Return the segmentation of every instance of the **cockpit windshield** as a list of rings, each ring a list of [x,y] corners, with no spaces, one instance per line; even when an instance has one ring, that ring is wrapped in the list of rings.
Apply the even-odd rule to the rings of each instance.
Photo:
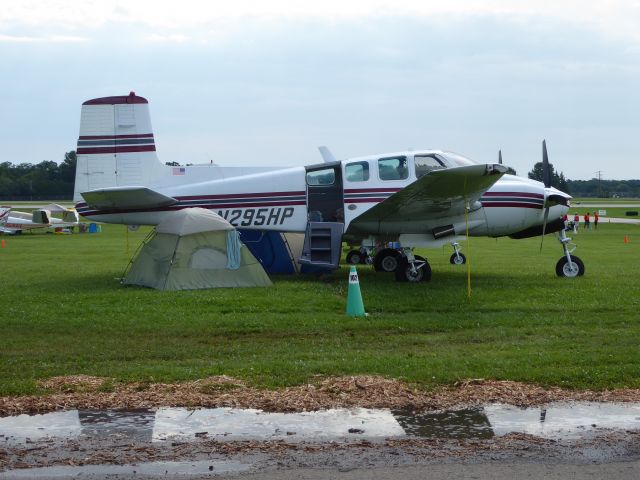
[[[462,155],[456,153],[450,152],[442,152],[441,156],[442,155],[447,161],[451,166],[466,166],[477,165],[477,163],[470,159]]]

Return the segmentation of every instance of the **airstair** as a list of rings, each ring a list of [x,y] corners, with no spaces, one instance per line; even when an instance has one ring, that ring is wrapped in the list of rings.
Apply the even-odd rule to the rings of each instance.
[[[338,268],[341,256],[342,238],[344,227],[343,222],[308,222],[302,253],[299,263],[314,266],[334,269]]]

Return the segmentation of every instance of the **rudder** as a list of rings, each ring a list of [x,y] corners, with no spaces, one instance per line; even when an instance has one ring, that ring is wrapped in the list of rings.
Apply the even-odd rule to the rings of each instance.
[[[127,96],[118,96],[97,98],[84,102],[82,106],[79,137],[77,147],[77,161],[74,194],[74,201],[82,201],[80,193],[92,190],[111,187],[129,185],[147,186],[159,177],[164,167],[156,155],[155,141],[152,129],[147,99],[136,95],[132,92]]]

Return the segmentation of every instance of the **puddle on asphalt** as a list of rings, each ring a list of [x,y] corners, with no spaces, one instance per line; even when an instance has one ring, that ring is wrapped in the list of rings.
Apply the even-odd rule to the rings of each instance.
[[[482,408],[469,409],[439,412],[418,412],[410,410],[393,410],[392,412],[407,436],[433,439],[438,438],[471,439],[483,439],[492,438],[494,434],[492,427]]]
[[[0,445],[8,443],[26,443],[55,439],[122,439],[148,443],[178,440],[191,441],[203,438],[221,441],[248,440],[325,441],[372,440],[393,437],[484,439],[516,432],[556,439],[575,439],[594,431],[603,429],[624,430],[640,429],[640,404],[602,403],[558,403],[536,408],[519,408],[507,405],[493,404],[471,409],[439,412],[419,412],[404,410],[372,409],[342,409],[296,413],[267,413],[259,410],[224,408],[190,410],[185,408],[161,408],[157,410],[120,411],[116,410],[102,411],[75,410],[37,415],[24,415],[0,418]]]

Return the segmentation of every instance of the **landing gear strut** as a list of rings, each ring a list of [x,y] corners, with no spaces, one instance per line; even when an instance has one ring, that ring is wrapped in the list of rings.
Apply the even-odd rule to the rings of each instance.
[[[556,265],[556,272],[557,276],[571,278],[584,275],[585,269],[583,262],[580,258],[571,254],[576,248],[575,244],[571,244],[573,248],[569,248],[571,238],[566,236],[566,230],[560,230],[558,239],[562,245],[564,253],[564,256],[559,259]]]
[[[399,260],[398,265],[395,271],[395,275],[396,281],[403,282],[413,282],[430,281],[432,273],[431,268],[427,260],[420,256],[414,255],[410,248],[404,248],[402,251],[402,255]]]
[[[350,250],[347,254],[345,259],[346,263],[351,265],[364,264],[371,264],[372,260],[369,249],[366,247],[362,247],[356,251],[356,249]]]
[[[461,265],[466,263],[466,256],[460,252],[460,244],[457,242],[452,242],[452,244],[451,244],[454,249],[454,253],[451,255],[450,259],[450,263],[456,265]]]

